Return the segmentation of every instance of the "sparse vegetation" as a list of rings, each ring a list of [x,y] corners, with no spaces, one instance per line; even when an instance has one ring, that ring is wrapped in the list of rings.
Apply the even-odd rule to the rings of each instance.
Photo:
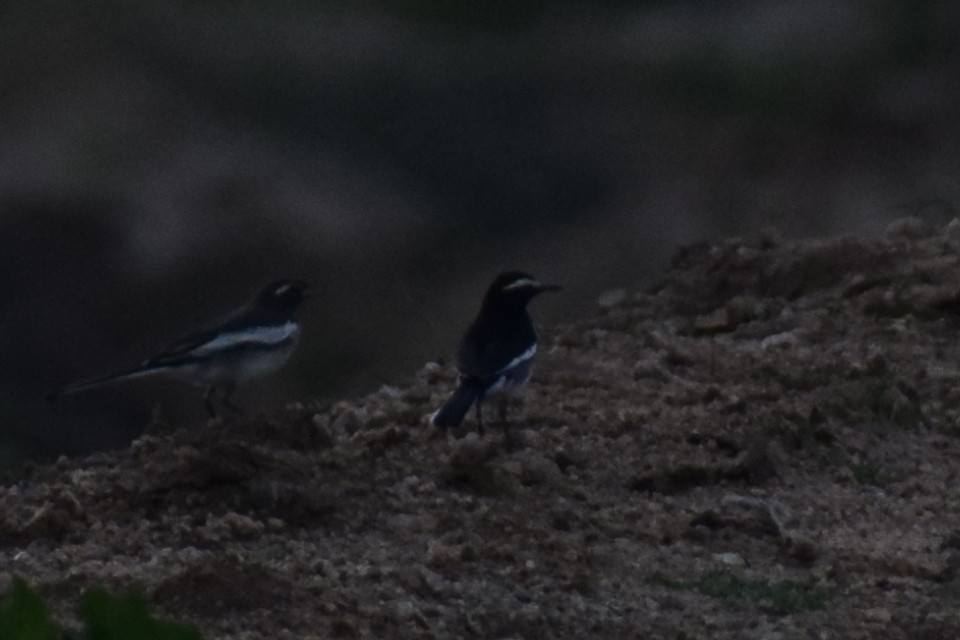
[[[882,487],[889,482],[889,478],[884,474],[880,465],[871,461],[868,460],[860,462],[855,462],[850,464],[850,468],[856,481],[861,484]]]
[[[84,625],[83,640],[203,640],[201,634],[190,626],[156,619],[150,614],[146,601],[133,595],[116,597],[101,589],[93,588],[83,596],[79,609],[80,618]],[[0,640],[59,640],[68,636],[55,622],[40,596],[22,580],[15,579],[9,593],[0,602]]]
[[[670,578],[662,573],[654,573],[649,578],[649,583],[673,589],[695,591],[714,598],[734,598],[755,602],[779,615],[822,608],[825,604],[827,597],[826,591],[813,585],[790,580],[771,582],[759,580],[747,580],[727,571],[714,571],[693,580],[678,580]]]
[[[914,396],[915,392],[887,375],[883,375],[871,380],[867,387],[867,402],[872,413],[882,421],[878,425],[882,427],[889,425],[900,428],[913,429],[917,428],[925,422],[925,418]]]
[[[21,580],[15,580],[10,591],[0,602],[0,640],[57,640],[62,637],[62,633],[52,619],[46,606],[38,594],[32,590]]]

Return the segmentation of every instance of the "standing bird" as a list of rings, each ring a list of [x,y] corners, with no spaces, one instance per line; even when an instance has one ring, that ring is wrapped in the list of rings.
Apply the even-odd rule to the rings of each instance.
[[[527,304],[541,292],[560,290],[559,286],[542,284],[530,275],[519,271],[510,271],[501,274],[495,279],[485,294],[479,313],[461,340],[456,360],[457,369],[460,375],[457,388],[452,395],[431,418],[431,423],[440,428],[454,427],[460,424],[471,406],[475,404],[479,432],[483,434],[482,403],[488,394],[498,395],[501,422],[506,426],[507,405],[511,396],[519,391],[530,376],[533,360],[537,350],[537,336],[527,309]]]
[[[300,334],[300,325],[294,317],[294,311],[304,299],[307,285],[301,281],[285,279],[272,282],[265,287],[246,305],[219,322],[182,337],[156,356],[134,368],[74,383],[49,394],[50,399],[116,382],[160,374],[178,378],[207,388],[203,401],[211,417],[217,417],[215,402],[218,392],[223,406],[236,412],[240,411],[230,400],[238,382],[279,370],[290,357]]]

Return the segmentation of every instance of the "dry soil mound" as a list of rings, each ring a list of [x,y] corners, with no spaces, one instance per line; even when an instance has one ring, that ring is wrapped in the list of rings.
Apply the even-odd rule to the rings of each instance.
[[[960,306],[960,226],[930,229],[905,220],[881,237],[786,244],[770,238],[684,248],[661,284],[649,293],[608,293],[593,320],[543,330],[542,355],[524,408],[518,412],[509,448],[498,430],[478,439],[470,423],[455,436],[438,437],[424,422],[454,382],[447,368],[428,364],[408,386],[388,387],[360,400],[290,408],[278,415],[199,426],[143,437],[125,451],[37,467],[0,490],[0,588],[18,574],[40,589],[67,621],[79,592],[92,584],[144,593],[167,616],[193,621],[212,638],[960,638],[960,499],[958,495],[960,376],[956,313]]]

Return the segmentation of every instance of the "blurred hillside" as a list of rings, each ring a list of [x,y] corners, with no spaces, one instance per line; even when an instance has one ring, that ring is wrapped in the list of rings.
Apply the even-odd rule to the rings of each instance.
[[[0,409],[6,459],[123,446],[157,413],[169,422],[201,418],[199,393],[174,383],[143,382],[44,404],[43,391],[70,380],[137,362],[171,338],[235,306],[269,278],[290,275],[316,282],[318,295],[306,310],[304,347],[284,375],[249,390],[247,406],[264,409],[294,400],[358,392],[415,370],[424,360],[449,354],[493,272],[517,266],[566,285],[566,295],[538,304],[535,316],[544,323],[580,316],[605,289],[655,281],[676,245],[721,235],[752,234],[773,226],[789,237],[872,231],[907,213],[939,222],[954,218],[960,197],[959,7],[949,2],[695,2],[594,3],[588,7],[542,3],[477,5],[465,2],[304,2],[164,3],[144,1],[63,2],[5,3],[0,12],[0,289],[3,296]]]

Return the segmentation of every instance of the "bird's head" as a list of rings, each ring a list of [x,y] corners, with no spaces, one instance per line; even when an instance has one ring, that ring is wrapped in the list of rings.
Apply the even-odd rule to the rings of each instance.
[[[497,276],[487,291],[485,298],[485,303],[502,304],[509,304],[513,303],[524,305],[536,296],[543,292],[556,291],[562,288],[558,285],[544,284],[525,272],[517,271],[507,271]]]

